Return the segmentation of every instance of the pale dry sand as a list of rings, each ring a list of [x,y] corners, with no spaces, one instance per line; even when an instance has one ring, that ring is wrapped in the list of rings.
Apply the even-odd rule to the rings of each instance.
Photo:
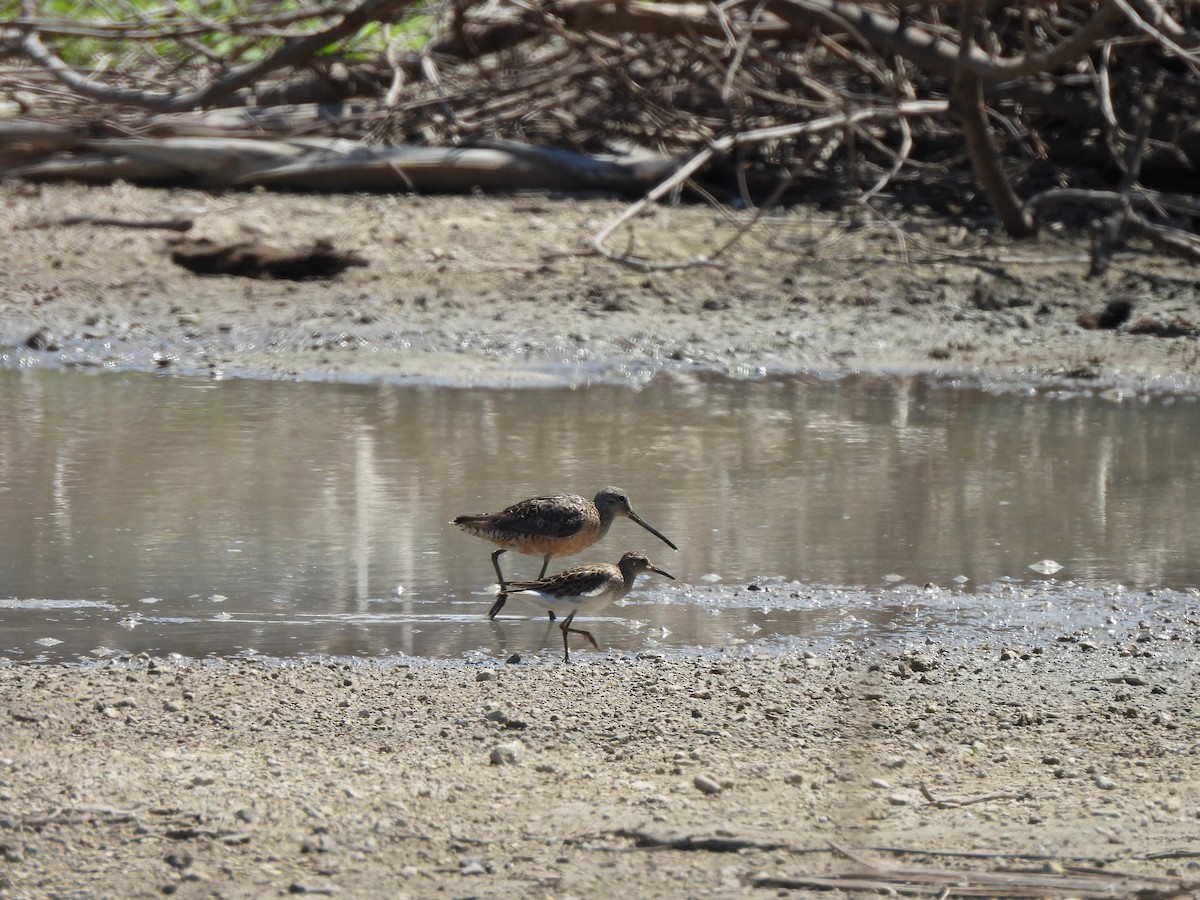
[[[1110,882],[1117,872],[1141,876],[1135,887],[1200,883],[1196,628],[1195,619],[1097,638],[1012,648],[983,645],[877,656],[851,645],[826,653],[753,658],[615,657],[582,652],[570,666],[552,658],[517,664],[394,666],[376,662],[189,665],[135,659],[89,671],[59,667],[0,668],[0,700],[5,718],[0,763],[1,884],[7,897],[266,896],[309,891],[349,896],[709,897],[762,896],[762,879],[800,880],[867,870],[880,882],[904,880],[892,867],[954,869],[977,877],[1011,867],[1039,873],[1044,887],[1017,896],[1087,896],[1069,881],[1082,866],[1095,889],[1130,895]],[[674,850],[643,846],[653,841],[675,841]]]

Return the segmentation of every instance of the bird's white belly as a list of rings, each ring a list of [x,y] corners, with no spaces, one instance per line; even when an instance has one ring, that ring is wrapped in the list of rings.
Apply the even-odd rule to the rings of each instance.
[[[519,599],[545,610],[553,611],[557,615],[564,616],[572,612],[583,615],[599,611],[609,606],[619,598],[608,592],[594,596],[579,596],[561,597],[530,590],[511,593],[510,597]]]

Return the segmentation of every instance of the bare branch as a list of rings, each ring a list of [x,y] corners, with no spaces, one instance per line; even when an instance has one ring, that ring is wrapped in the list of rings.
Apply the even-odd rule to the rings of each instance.
[[[950,102],[951,110],[962,125],[973,170],[991,205],[1009,235],[1015,237],[1028,237],[1036,233],[1036,224],[1030,212],[1023,207],[1013,191],[1002,169],[990,136],[984,104],[981,80],[974,70],[962,64],[958,71]],[[960,60],[970,57],[975,42],[974,31],[978,23],[976,0],[963,0],[962,11]]]
[[[639,215],[649,206],[668,194],[709,163],[714,156],[737,146],[858,125],[871,121],[883,121],[940,114],[947,110],[947,104],[939,101],[920,101],[901,104],[894,108],[875,108],[821,118],[804,123],[762,129],[731,135],[714,142],[674,172],[672,176],[661,183],[607,224],[594,238],[593,247],[597,254],[614,261],[643,270],[667,271],[699,265],[712,264],[712,258],[701,256],[687,262],[667,263],[655,263],[614,253],[603,246],[616,230]]]
[[[847,22],[873,45],[899,54],[921,66],[949,75],[958,70],[965,70],[986,81],[994,82],[1014,80],[1064,66],[1089,52],[1115,16],[1117,3],[1124,0],[1104,0],[1089,22],[1068,39],[1041,54],[1012,59],[996,59],[975,46],[965,55],[951,42],[933,35],[901,20],[892,19],[873,8],[840,0],[769,0],[767,8],[795,26],[811,25],[823,19]]]

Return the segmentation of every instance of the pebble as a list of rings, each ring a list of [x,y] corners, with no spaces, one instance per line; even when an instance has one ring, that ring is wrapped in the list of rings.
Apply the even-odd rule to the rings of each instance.
[[[485,682],[495,680],[495,674],[487,670],[476,673],[475,678],[475,682]]]
[[[702,792],[706,794],[713,795],[720,793],[723,790],[721,784],[709,776],[704,774],[697,774],[693,779],[693,785]]]
[[[97,701],[94,707],[97,711],[106,711],[112,709],[137,708],[137,703],[132,697],[125,697],[106,702],[104,701]]]
[[[908,666],[914,672],[921,673],[930,671],[934,668],[935,664],[932,658],[920,653],[914,653],[904,659]]]
[[[490,751],[490,761],[492,765],[500,766],[503,765],[518,765],[523,748],[523,745],[516,741],[497,745]]]

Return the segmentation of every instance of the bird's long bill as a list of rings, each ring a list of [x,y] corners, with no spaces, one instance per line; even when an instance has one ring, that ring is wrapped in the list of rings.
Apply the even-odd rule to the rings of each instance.
[[[676,580],[675,577],[668,572],[662,569],[652,565],[648,566],[648,570],[656,573],[666,577],[672,580]]]
[[[678,551],[678,547],[669,539],[635,513],[631,511],[629,517],[635,522],[648,531],[653,534],[673,549]]]

